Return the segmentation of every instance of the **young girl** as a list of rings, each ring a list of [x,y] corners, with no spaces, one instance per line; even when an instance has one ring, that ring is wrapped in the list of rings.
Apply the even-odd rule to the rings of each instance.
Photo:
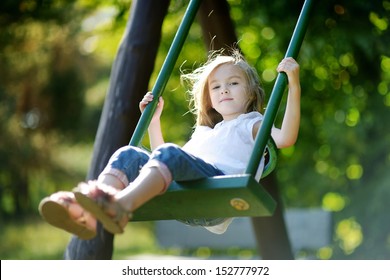
[[[162,96],[148,128],[152,153],[150,154],[137,147],[129,146],[123,147],[113,154],[109,162],[96,181],[81,183],[73,192],[58,192],[42,200],[39,207],[41,214],[47,222],[76,235],[83,239],[93,238],[96,234],[96,219],[100,221],[106,230],[114,234],[122,233],[126,224],[131,217],[131,213],[148,201],[158,195],[163,195],[172,181],[185,181],[226,174],[238,174],[244,172],[250,157],[254,144],[254,140],[263,118],[260,112],[263,106],[264,96],[256,70],[249,65],[236,50],[231,56],[211,55],[207,63],[190,74],[183,75],[184,79],[190,82],[193,107],[193,112],[197,117],[195,130],[189,141],[182,147],[164,142],[160,124],[160,118],[164,104]],[[277,72],[285,72],[288,78],[289,88],[286,108],[281,128],[273,128],[271,134],[278,148],[289,147],[296,142],[300,120],[300,95],[299,66],[293,58],[284,58],[277,68]],[[183,222],[192,225],[200,225],[215,233],[223,233],[231,221],[230,217],[216,219],[191,219]],[[140,103],[141,113],[153,99],[153,94],[147,93]]]

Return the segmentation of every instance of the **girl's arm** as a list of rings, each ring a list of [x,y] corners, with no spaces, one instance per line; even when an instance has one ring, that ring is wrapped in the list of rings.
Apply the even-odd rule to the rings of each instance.
[[[162,133],[160,119],[161,115],[164,105],[164,101],[162,97],[160,97],[159,100],[157,107],[148,128],[148,132],[150,141],[150,148],[153,150],[160,145],[165,143]],[[139,105],[141,112],[143,112],[147,105],[153,100],[153,96],[151,92],[148,92],[141,101]]]
[[[301,91],[299,77],[299,65],[293,58],[289,57],[282,60],[278,66],[277,69],[278,72],[286,72],[288,79],[288,94],[286,108],[281,127],[280,129],[273,127],[271,133],[272,138],[274,139],[275,143],[278,148],[285,148],[294,145],[297,139],[299,130],[300,120],[300,99]],[[260,122],[255,125],[253,131],[255,137],[261,124]]]
[[[301,90],[299,76],[299,65],[293,58],[289,57],[282,60],[277,69],[278,72],[286,72],[288,79],[288,92],[286,108],[281,127],[281,129],[273,128],[271,134],[278,148],[283,148],[288,147],[294,145],[297,139],[299,130],[300,120],[300,102]]]

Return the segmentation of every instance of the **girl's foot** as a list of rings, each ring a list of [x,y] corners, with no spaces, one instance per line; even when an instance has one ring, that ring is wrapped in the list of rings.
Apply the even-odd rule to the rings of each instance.
[[[79,237],[81,239],[87,240],[96,237],[96,219],[87,212],[77,203],[73,193],[63,191],[55,193],[50,196],[43,199],[39,205],[39,212],[46,222],[56,227],[64,230]]]
[[[116,188],[94,181],[90,181],[87,183],[80,183],[74,191],[74,194],[77,201],[84,209],[96,217],[102,224],[106,230],[114,234],[123,233],[125,226],[132,214],[127,211],[117,202],[114,199],[115,194],[119,192]]]

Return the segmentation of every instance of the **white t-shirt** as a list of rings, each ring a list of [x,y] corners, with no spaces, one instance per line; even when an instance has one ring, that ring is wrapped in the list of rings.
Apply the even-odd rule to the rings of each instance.
[[[228,121],[222,121],[213,128],[206,126],[197,126],[190,140],[183,146],[183,150],[202,159],[207,162],[212,164],[227,175],[238,174],[242,174],[246,168],[254,146],[254,141],[252,131],[255,123],[262,120],[263,116],[258,112],[250,112],[239,116],[235,119]]]
[[[254,146],[253,131],[253,125],[264,118],[259,112],[251,112],[241,115],[232,121],[222,121],[213,128],[206,126],[197,126],[190,140],[183,146],[183,150],[202,159],[207,162],[212,164],[227,175],[240,174],[244,173],[250,158]],[[204,227],[208,230],[216,234],[223,234],[234,218],[227,218],[224,222],[218,225]],[[264,158],[262,158],[255,177],[258,181],[261,176],[264,164]]]

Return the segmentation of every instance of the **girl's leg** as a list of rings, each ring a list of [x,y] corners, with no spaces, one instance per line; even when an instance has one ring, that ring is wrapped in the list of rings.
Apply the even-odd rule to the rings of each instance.
[[[128,186],[130,182],[137,178],[139,171],[149,159],[149,155],[147,152],[140,148],[132,146],[124,146],[116,151],[111,157],[107,165],[98,177],[97,181],[90,181],[87,183],[80,183],[78,189],[84,193],[91,193],[91,195],[97,197],[102,194],[100,188],[105,188],[105,190],[112,194],[118,191],[122,190]],[[116,190],[111,190],[112,187]],[[128,222],[126,221],[121,223]]]
[[[223,175],[223,173],[210,164],[203,161],[186,153],[178,146],[171,144],[165,144],[155,150],[150,157],[150,159],[143,167],[136,179],[126,188],[118,192],[113,192],[109,189],[105,188],[97,188],[96,193],[80,190],[75,192],[77,201],[87,210],[94,214],[107,230],[114,233],[123,233],[123,227],[120,222],[125,217],[146,202],[165,191],[173,180],[179,181],[197,179],[215,175]]]
[[[110,159],[108,164],[98,177],[97,181],[90,181],[86,183],[80,183],[74,193],[79,204],[85,209],[90,212],[107,228],[107,222],[101,219],[107,218],[105,212],[114,218],[114,222],[108,221],[111,225],[112,232],[115,233],[122,232],[124,227],[128,220],[128,216],[123,209],[116,207],[120,204],[110,204],[111,201],[115,194],[127,187],[131,181],[135,179],[139,175],[139,171],[149,159],[149,154],[145,151],[137,147],[129,146],[125,146],[116,151]],[[100,206],[96,207],[95,202],[98,202]],[[101,211],[101,206],[103,206],[104,212]]]
[[[158,195],[164,192],[172,181],[186,181],[221,175],[225,175],[223,172],[212,165],[183,151],[179,146],[171,144],[165,144],[156,149],[152,154],[150,160],[143,168],[139,176],[129,187],[124,190],[119,192],[115,197],[122,208],[129,212],[132,212],[149,200]],[[215,233],[221,233],[225,231],[232,219],[221,218],[205,219],[189,219],[181,221],[189,225],[199,226],[203,226],[207,229]],[[214,226],[218,226],[217,230]]]
[[[131,183],[129,187],[119,192],[115,198],[122,208],[129,212],[132,212],[154,197],[165,192],[169,185],[173,180],[178,181],[192,180],[224,174],[222,172],[210,164],[183,151],[179,146],[172,144],[164,144],[153,151],[148,162],[142,169],[138,177]]]
[[[162,175],[160,170],[156,167],[144,167],[141,171],[138,177],[125,189],[121,191],[116,194],[114,199],[119,203],[124,210],[130,213],[141,206],[149,200],[163,192],[167,185],[167,183]]]
[[[121,190],[128,186],[130,182],[134,180],[139,174],[139,171],[142,167],[149,159],[149,154],[145,151],[140,148],[131,146],[125,146],[116,151],[112,156],[104,170],[102,171],[97,180],[100,183],[111,186],[119,190]]]
[[[76,235],[82,239],[88,239],[93,238],[96,234],[96,218],[82,208],[76,200],[73,192],[69,192],[61,191],[43,199],[40,203],[39,207],[39,211],[42,217],[50,224]],[[121,190],[127,186],[130,180],[133,180],[138,174],[140,169],[149,158],[149,155],[141,149],[127,146],[116,151],[110,159],[106,167],[100,175],[97,181],[91,181],[87,183],[81,183],[85,192],[94,192],[101,185],[109,186],[117,190]],[[127,219],[120,222],[123,226],[127,221]]]

